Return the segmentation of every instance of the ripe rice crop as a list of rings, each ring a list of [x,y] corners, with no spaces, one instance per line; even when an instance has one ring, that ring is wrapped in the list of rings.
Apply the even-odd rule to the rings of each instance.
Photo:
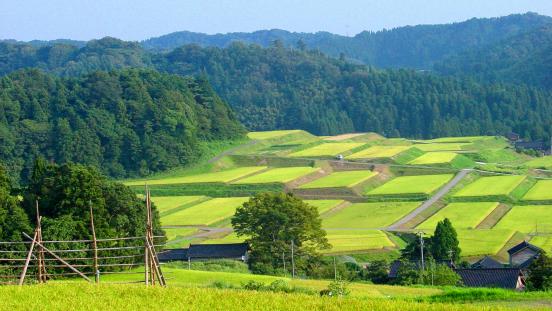
[[[489,255],[493,255],[499,252],[508,241],[514,234],[514,230],[494,229],[458,229],[457,233],[460,244],[461,251],[462,251],[461,255],[464,256]]]
[[[532,168],[538,168],[551,169],[552,167],[552,156],[546,156],[544,157],[536,158],[525,163],[525,166]]]
[[[460,151],[465,150],[466,145],[467,146],[471,144],[468,143],[430,143],[426,144],[416,144],[413,146],[425,152],[440,151]]]
[[[541,201],[552,200],[552,180],[540,180],[527,192],[523,198],[523,200],[532,201]]]
[[[207,198],[203,196],[158,196],[156,197],[152,197],[152,200],[155,205],[157,209],[160,213],[166,212],[184,205],[192,203]]]
[[[341,204],[345,202],[344,200],[304,200],[304,202],[310,205],[317,207],[319,214],[322,214]]]
[[[515,230],[525,233],[529,233],[538,231],[543,232],[552,232],[552,205],[519,205],[513,207],[493,228]]]
[[[432,153],[427,153],[409,162],[409,164],[416,165],[425,165],[438,164],[449,163],[453,161],[458,155],[458,154],[451,152],[430,152]]]
[[[348,159],[372,159],[387,158],[391,158],[411,148],[411,146],[373,146],[363,150],[355,153],[346,157]]]
[[[469,229],[474,228],[490,214],[499,204],[498,202],[477,202],[461,203],[458,202],[449,204],[440,210],[435,214],[416,227],[419,229],[434,230],[438,222],[446,218],[450,220],[455,228]]]
[[[397,177],[386,183],[381,186],[367,192],[366,196],[375,196],[382,195],[387,196],[411,194],[419,194],[426,195],[430,194],[438,189],[448,182],[453,176],[452,174],[443,174],[441,175],[429,175],[409,176]]]
[[[340,228],[363,229],[374,229],[386,227],[394,223],[413,210],[420,204],[417,202],[375,202],[371,203],[356,203],[346,207],[336,212],[323,220],[323,228]]]
[[[334,253],[356,251],[380,249],[387,247],[391,247],[395,246],[387,236],[386,234],[378,230],[327,230],[327,238],[332,247],[331,249],[324,251],[330,253]]]

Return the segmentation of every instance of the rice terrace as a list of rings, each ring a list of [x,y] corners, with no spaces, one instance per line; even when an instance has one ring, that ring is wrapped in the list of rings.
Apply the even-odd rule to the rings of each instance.
[[[103,1],[1,1],[0,13],[0,310],[388,310],[552,310],[552,6],[548,0],[520,1],[336,1]]]

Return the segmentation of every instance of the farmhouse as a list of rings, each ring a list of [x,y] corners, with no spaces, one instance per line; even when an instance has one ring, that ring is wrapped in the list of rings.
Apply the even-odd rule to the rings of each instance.
[[[504,266],[503,264],[494,259],[489,256],[486,256],[481,259],[470,266],[474,269],[488,269],[503,268]]]
[[[246,243],[234,243],[230,244],[192,244],[187,248],[165,250],[159,254],[159,262],[182,261],[208,260],[217,259],[228,259],[246,262],[248,258],[249,245]]]
[[[509,263],[511,267],[516,267],[522,269],[526,269],[533,261],[533,260],[537,258],[543,250],[536,246],[525,241],[524,241],[519,244],[513,247],[508,250],[509,258]]]
[[[456,269],[455,271],[461,278],[464,285],[468,287],[489,287],[520,290],[525,290],[525,277],[521,270],[517,268],[491,268],[475,269],[471,268],[469,269]]]

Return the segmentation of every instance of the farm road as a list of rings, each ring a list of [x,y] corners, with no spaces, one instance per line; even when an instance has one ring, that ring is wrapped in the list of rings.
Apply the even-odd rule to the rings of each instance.
[[[470,169],[463,169],[450,181],[444,186],[435,194],[430,198],[409,214],[404,217],[390,226],[389,225],[388,229],[393,230],[399,229],[401,225],[405,224],[414,218],[422,212],[431,206],[444,196],[464,178],[468,174],[474,170]]]

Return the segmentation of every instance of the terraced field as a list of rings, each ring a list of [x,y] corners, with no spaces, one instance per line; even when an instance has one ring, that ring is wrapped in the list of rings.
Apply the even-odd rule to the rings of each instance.
[[[395,246],[384,232],[377,230],[327,230],[327,236],[328,242],[332,245],[331,249],[324,251],[328,253],[337,253],[356,252],[366,250],[372,250],[381,249],[385,247],[393,247]]]
[[[496,224],[495,229],[501,229],[516,230],[525,233],[540,231],[552,232],[552,205],[519,205],[514,207]]]
[[[536,236],[533,237],[530,241],[530,243],[535,245],[541,248],[547,252],[547,253],[551,253],[552,251],[552,235],[545,233],[544,235]]]
[[[431,153],[427,153],[409,162],[409,164],[416,165],[424,165],[443,164],[452,162],[458,155],[456,153],[450,152],[433,152]]]
[[[158,196],[151,199],[156,206],[158,211],[162,214],[166,212],[170,212],[172,210],[182,206],[197,202],[207,198],[204,196]]]
[[[161,220],[163,226],[187,226],[191,225],[200,226],[207,226],[233,216],[236,208],[243,204],[249,198],[240,197],[236,198],[216,198],[206,201],[164,217]]]
[[[420,229],[428,230],[432,232],[435,228],[438,222],[446,218],[450,220],[455,228],[460,229],[473,229],[485,219],[499,204],[498,202],[479,202],[461,203],[458,202],[449,204],[440,210],[435,214],[416,227]]]
[[[260,166],[254,166],[252,167],[242,167],[221,171],[202,174],[168,178],[153,180],[144,180],[125,182],[126,186],[137,186],[146,184],[150,185],[164,185],[179,184],[202,183],[226,183],[239,178],[265,170],[268,167]]]
[[[526,177],[514,175],[515,176],[501,176],[481,177],[474,182],[466,186],[455,194],[454,195],[455,198],[482,197],[488,197],[490,198],[510,195],[515,188],[523,182]]]
[[[536,158],[525,163],[526,166],[532,168],[552,169],[552,156],[546,156],[544,157]]]
[[[381,186],[367,192],[366,196],[381,196],[396,197],[412,195],[426,197],[433,192],[437,190],[449,181],[454,176],[451,174],[442,174],[440,175],[430,175],[408,176],[398,177],[386,183]]]
[[[347,201],[341,200],[305,200],[306,203],[313,206],[317,207],[319,214],[322,214],[346,202]]]
[[[303,185],[298,188],[302,189],[327,188],[349,187],[353,187],[361,183],[370,179],[378,174],[378,173],[366,170],[367,171],[349,171],[335,172],[323,177]]]
[[[416,208],[420,204],[417,202],[375,202],[373,203],[356,203],[346,207],[331,215],[323,220],[323,227],[327,228],[370,229],[383,228],[392,224]]]
[[[552,200],[552,180],[540,180],[527,192],[523,198],[523,200],[528,201],[545,201]]]
[[[421,150],[426,152],[443,151],[460,151],[465,150],[465,148],[471,144],[467,143],[457,143],[450,142],[446,143],[438,143],[416,144],[412,147],[415,147]]]
[[[478,229],[474,230],[464,229],[458,229],[457,233],[460,244],[460,247],[462,251],[462,256],[475,256],[480,255],[495,254],[499,252],[510,238],[514,235],[515,230],[501,229],[496,229]]]
[[[333,157],[364,145],[364,143],[349,143],[342,142],[338,143],[325,143],[303,150],[290,154],[288,155],[291,157]]]
[[[286,167],[282,168],[274,168],[262,173],[258,174],[235,181],[233,184],[251,184],[274,183],[287,183],[304,176],[317,171],[321,169],[318,168],[308,167]]]
[[[411,148],[411,146],[373,146],[363,150],[355,153],[346,157],[348,159],[374,159],[391,158]]]
[[[302,132],[301,130],[279,130],[277,131],[273,131],[255,132],[251,132],[247,135],[250,139],[259,140],[264,140],[281,137],[287,135],[294,134]]]

